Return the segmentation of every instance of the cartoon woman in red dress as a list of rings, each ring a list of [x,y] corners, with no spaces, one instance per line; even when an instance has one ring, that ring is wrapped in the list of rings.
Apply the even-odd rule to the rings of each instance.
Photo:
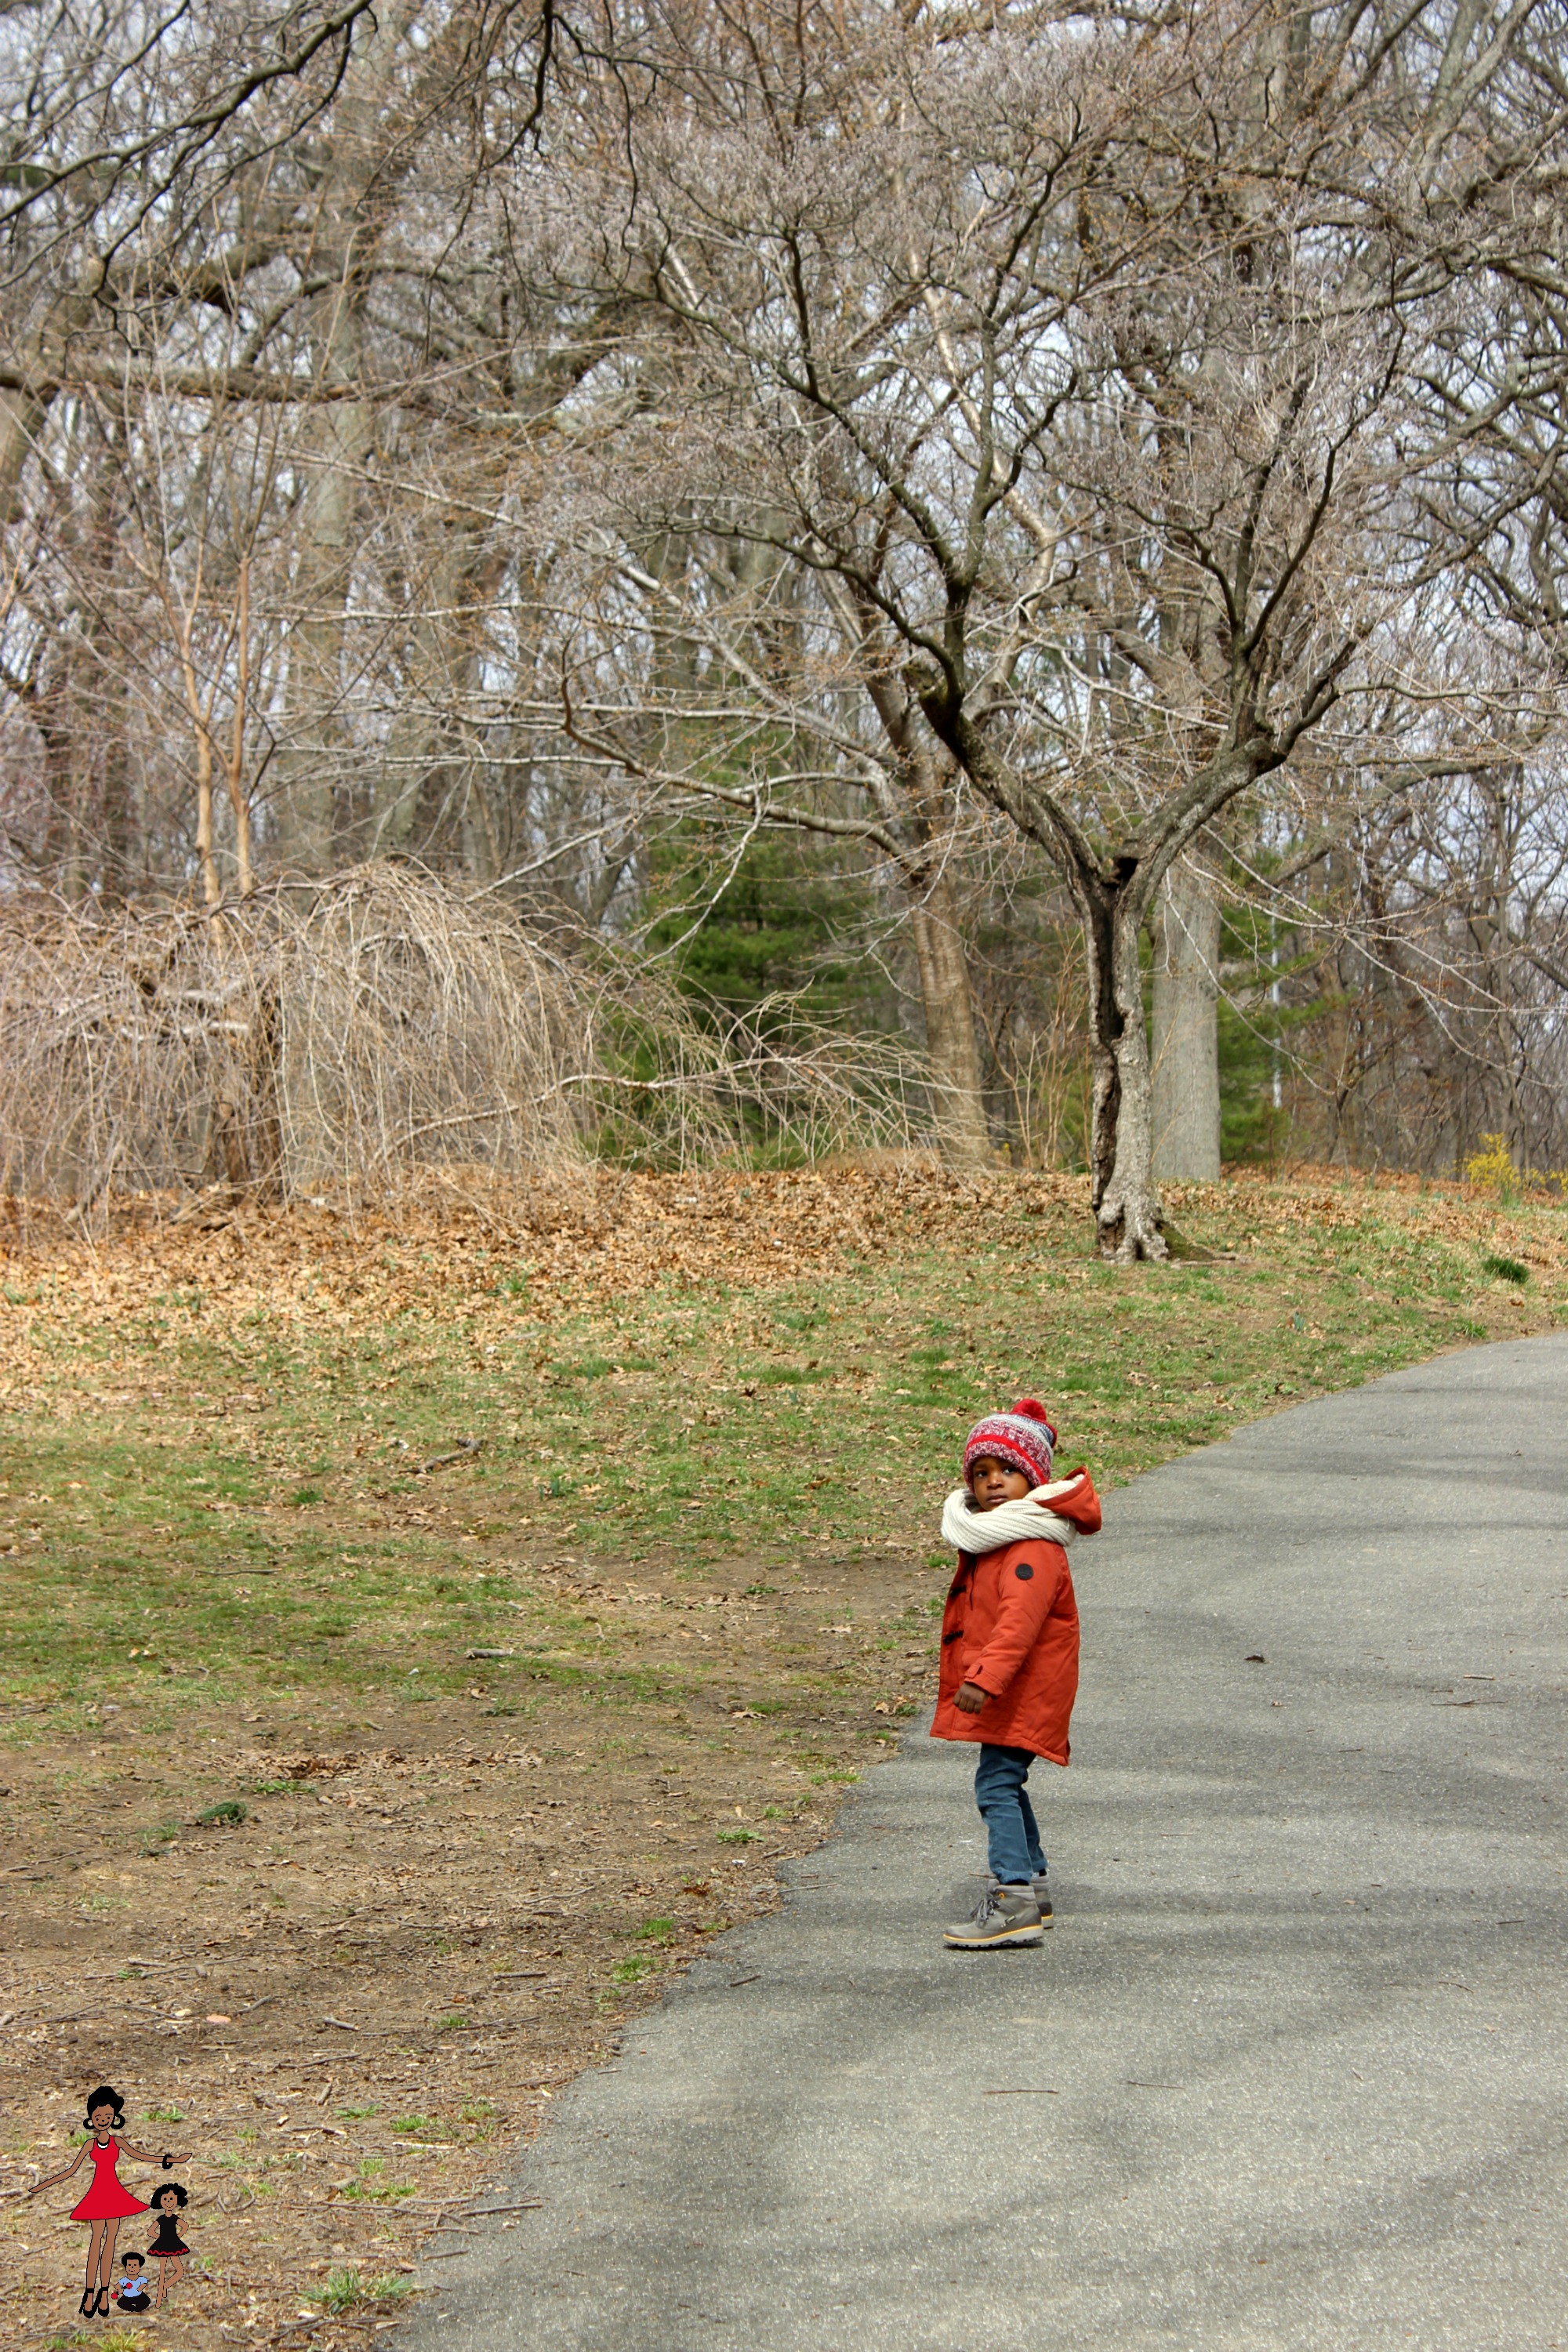
[[[90,2155],[94,2172],[92,2184],[73,2210],[70,2219],[89,2221],[90,2230],[84,2290],[79,2306],[80,2315],[110,2315],[114,2246],[121,2221],[148,2210],[146,2204],[133,2197],[118,2179],[118,2164],[121,2156],[170,2169],[181,2158],[167,2151],[157,2155],[116,2139],[112,2135],[124,2129],[124,2118],[120,2094],[110,2086],[100,2085],[89,2094],[85,2126],[90,2136],[68,2167],[38,2181],[28,2193],[33,2196],[74,2174]]]

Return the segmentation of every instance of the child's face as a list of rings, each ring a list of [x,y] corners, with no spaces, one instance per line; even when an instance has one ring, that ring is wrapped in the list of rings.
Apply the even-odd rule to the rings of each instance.
[[[985,1512],[1005,1501],[1022,1499],[1031,1491],[1031,1480],[1009,1465],[994,1457],[981,1455],[971,1465],[969,1482],[976,1507]]]
[[[157,2195],[155,2202],[159,2210],[167,2214],[174,2214],[177,2210],[177,2201],[172,2190],[164,2189]]]
[[[142,2267],[141,2258],[138,2254],[129,2253],[122,2257],[126,2274],[133,2278],[137,2276]]]

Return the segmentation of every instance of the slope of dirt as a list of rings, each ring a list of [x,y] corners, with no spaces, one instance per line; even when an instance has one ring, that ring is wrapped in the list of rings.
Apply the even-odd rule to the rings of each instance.
[[[893,1560],[760,1594],[570,1578],[570,1598],[635,1650],[652,1679],[703,1651],[708,1687],[681,1705],[549,1692],[520,1737],[471,1703],[377,1709],[353,1735],[271,1713],[218,1732],[203,1717],[155,1751],[109,1705],[87,1752],[49,1744],[14,1754],[5,1766],[6,1938],[0,1973],[5,2189],[65,2161],[88,2086],[105,2080],[125,2093],[131,2138],[192,2156],[178,2175],[193,2195],[185,2232],[203,2271],[173,2291],[158,2330],[172,2344],[358,2342],[395,2307],[418,2245],[444,2216],[489,2201],[511,2148],[539,2127],[555,2088],[615,2044],[623,2020],[710,1934],[776,1904],[775,1864],[819,1840],[840,1794],[930,1678],[929,1573]],[[67,2220],[81,2179],[9,2208],[12,2342],[48,2344],[75,2314],[87,2230]],[[154,2176],[128,2163],[123,2177],[144,2198]],[[243,1822],[199,1816],[240,1803]],[[132,1916],[99,1912],[129,1895]]]

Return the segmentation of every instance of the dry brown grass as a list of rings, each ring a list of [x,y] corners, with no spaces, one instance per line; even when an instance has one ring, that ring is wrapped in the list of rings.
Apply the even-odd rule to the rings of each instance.
[[[402,866],[378,862],[300,887],[280,883],[234,905],[98,910],[37,897],[0,908],[0,1192],[93,1211],[112,1190],[187,1192],[214,1182],[277,1201],[326,1194],[381,1199],[437,1171],[476,1165],[510,1177],[584,1167],[593,1145],[609,1142],[620,1160],[682,1166],[720,1159],[758,1131],[813,1154],[879,1138],[907,1141],[911,1122],[900,1058],[889,1049],[825,1035],[799,1035],[784,1046],[743,1022],[702,1024],[657,969],[620,961],[600,943],[541,933],[494,899]]]

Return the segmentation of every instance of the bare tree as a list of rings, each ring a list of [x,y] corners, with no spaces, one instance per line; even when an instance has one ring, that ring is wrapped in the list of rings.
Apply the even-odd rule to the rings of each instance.
[[[330,106],[349,67],[357,31],[373,16],[367,0],[265,9],[216,5],[206,11],[195,39],[180,14],[153,23],[110,0],[68,0],[64,7],[22,6],[7,12],[1,47],[8,98],[0,174],[0,228],[8,347],[0,379],[0,522],[11,520],[23,471],[61,391],[88,382],[118,390],[138,372],[135,341],[127,337],[122,302],[149,259],[166,264],[213,224],[208,204],[220,203],[246,164],[277,152]]]
[[[602,526],[624,545],[658,515],[752,550],[813,583],[820,614],[815,676],[838,733],[833,776],[913,801],[967,786],[1059,860],[1086,931],[1095,1107],[1090,1167],[1101,1247],[1115,1256],[1163,1255],[1139,941],[1171,866],[1228,806],[1291,759],[1345,698],[1399,677],[1401,610],[1466,544],[1413,530],[1422,483],[1486,409],[1435,418],[1422,373],[1432,344],[1458,334],[1474,275],[1465,256],[1468,139],[1531,12],[1463,11],[1438,29],[1358,7],[1311,17],[1268,6],[1220,8],[1153,37],[1037,11],[1018,29],[709,24],[671,98],[650,86],[625,126],[636,173],[615,238],[655,357],[636,377],[643,406],[616,446]],[[662,626],[713,642],[705,583]],[[754,772],[721,787],[776,822],[780,796]],[[812,697],[764,677],[757,706],[800,717]],[[745,675],[731,615],[721,675]],[[1516,152],[1500,168],[1526,179],[1548,167]],[[721,718],[698,695],[687,716]]]
[[[1152,1129],[1152,1171],[1154,1178],[1214,1181],[1220,1175],[1220,1096],[1215,1014],[1220,985],[1220,898],[1213,879],[1190,852],[1168,868],[1154,906],[1153,938],[1151,1107]]]
[[[14,596],[5,652],[21,717],[49,725],[67,667],[76,673],[66,704],[82,716],[81,673],[104,680],[102,664],[67,645],[113,643],[127,672],[155,665],[119,593],[115,539],[126,517],[147,512],[144,423],[166,452],[160,417],[182,438],[196,505],[206,451],[246,427],[274,446],[268,497],[255,513],[243,590],[258,627],[284,649],[261,712],[276,745],[258,824],[265,850],[316,870],[385,834],[388,628],[363,625],[364,609],[389,611],[384,558],[405,555],[410,520],[423,543],[402,574],[417,630],[432,578],[458,603],[499,575],[488,544],[453,577],[451,513],[479,503],[497,537],[512,460],[497,430],[531,372],[527,338],[507,316],[507,221],[493,189],[538,126],[560,11],[550,5],[405,6],[379,18],[356,0],[338,9],[205,10],[195,29],[180,16],[150,26],[119,6],[12,11],[3,35],[16,101],[0,173],[0,526],[10,532]],[[174,882],[188,863],[212,885],[210,851],[150,821],[143,828],[148,872]],[[89,500],[102,510],[102,562],[88,562],[76,513]],[[101,824],[82,848],[96,887],[117,863]],[[34,797],[82,803],[52,764]],[[215,761],[203,690],[185,715]],[[483,410],[487,464],[473,463],[475,409]],[[391,499],[374,487],[389,463],[405,476]],[[413,421],[417,457],[400,469]]]

